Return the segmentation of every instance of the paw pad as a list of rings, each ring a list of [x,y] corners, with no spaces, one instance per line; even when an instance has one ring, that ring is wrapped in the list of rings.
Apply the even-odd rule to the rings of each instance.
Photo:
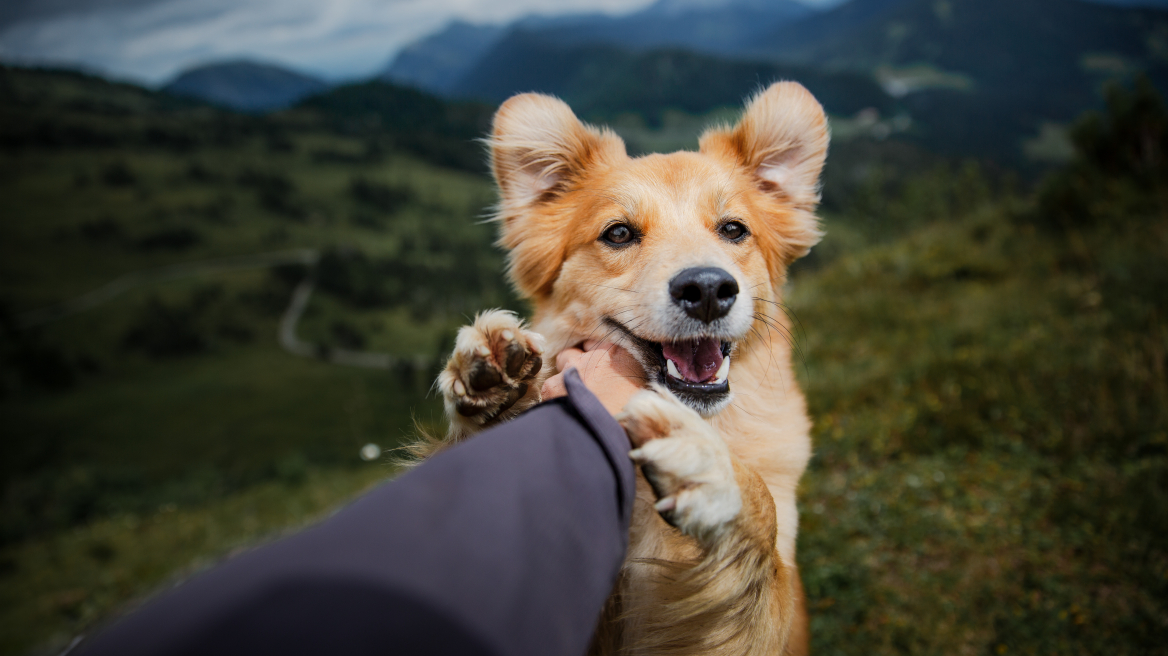
[[[498,419],[522,400],[529,398],[532,384],[542,369],[543,339],[538,334],[525,330],[521,321],[511,312],[496,310],[478,315],[473,324],[460,329],[452,357],[438,381],[449,413],[460,417],[474,425],[484,425]],[[537,392],[526,406],[539,401]]]

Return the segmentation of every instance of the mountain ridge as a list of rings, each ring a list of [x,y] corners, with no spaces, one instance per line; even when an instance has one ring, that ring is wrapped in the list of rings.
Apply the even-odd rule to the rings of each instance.
[[[301,99],[328,89],[331,85],[323,80],[281,65],[245,59],[237,59],[203,64],[183,71],[161,89],[172,95],[194,98],[220,106],[251,113],[263,113],[291,106]]]
[[[405,47],[380,74],[380,78],[448,96],[458,95],[458,81],[465,77],[489,51],[517,33],[536,33],[565,47],[592,45],[615,46],[638,52],[663,48],[682,48],[705,54],[726,54],[728,45],[755,37],[767,29],[802,19],[818,11],[794,0],[659,0],[648,7],[624,16],[600,14],[582,14],[548,17],[537,15],[525,16],[506,25],[478,25],[453,20],[441,30]]]

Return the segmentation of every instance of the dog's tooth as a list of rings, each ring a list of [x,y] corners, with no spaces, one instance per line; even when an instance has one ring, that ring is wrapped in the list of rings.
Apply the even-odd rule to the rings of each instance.
[[[674,361],[667,359],[667,373],[671,376],[678,379],[682,379],[682,376],[679,371]]]
[[[730,359],[727,355],[724,359],[715,376],[715,383],[721,383],[726,381],[730,368]]]

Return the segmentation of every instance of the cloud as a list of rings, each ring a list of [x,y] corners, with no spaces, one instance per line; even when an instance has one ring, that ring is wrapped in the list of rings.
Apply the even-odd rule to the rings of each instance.
[[[434,31],[453,18],[483,23],[504,22],[530,13],[629,12],[646,6],[652,0],[559,0],[551,10],[544,0],[231,0],[75,0],[77,11],[67,11],[67,0],[58,0],[59,13],[23,20],[0,27],[0,59],[19,62],[82,65],[116,76],[155,84],[163,82],[184,68],[209,61],[243,57],[280,63],[333,79],[369,76],[383,68],[393,53],[408,43]]]
[[[0,5],[0,28],[19,22],[64,15],[83,13],[104,9],[148,6],[161,0],[4,0]]]

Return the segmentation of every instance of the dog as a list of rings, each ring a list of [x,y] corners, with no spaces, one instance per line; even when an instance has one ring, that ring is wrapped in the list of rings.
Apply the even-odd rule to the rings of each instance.
[[[453,444],[539,403],[541,382],[554,373],[555,354],[599,335],[631,352],[655,390],[638,393],[618,417],[636,448],[631,454],[640,465],[627,559],[590,648],[594,654],[807,654],[807,615],[795,558],[797,524],[796,489],[810,456],[810,421],[791,366],[791,339],[780,296],[789,266],[822,238],[815,212],[830,133],[824,110],[799,83],[779,82],[750,98],[737,125],[712,128],[701,135],[699,151],[629,157],[617,134],[582,123],[564,102],[538,93],[513,96],[497,110],[488,144],[500,198],[496,218],[512,284],[535,308],[529,327],[508,311],[487,311],[459,331],[450,361],[437,380],[450,422],[449,433],[432,448]]]

